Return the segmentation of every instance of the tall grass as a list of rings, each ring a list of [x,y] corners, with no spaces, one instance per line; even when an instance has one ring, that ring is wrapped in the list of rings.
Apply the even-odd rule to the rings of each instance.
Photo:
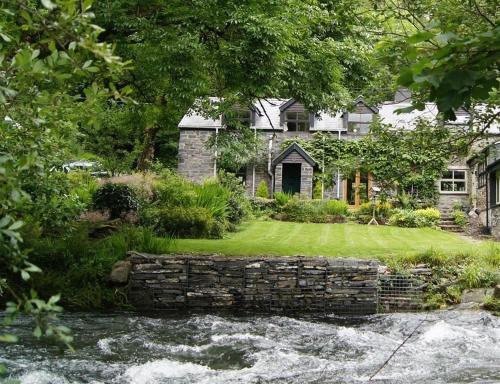
[[[229,209],[229,205],[230,191],[216,181],[207,181],[201,185],[195,185],[194,188],[196,195],[194,202],[196,206],[208,209],[213,217],[220,222],[226,221]]]
[[[81,226],[78,231],[64,238],[47,238],[33,241],[28,245],[32,248],[31,260],[43,269],[43,273],[34,275],[34,286],[44,298],[57,293],[62,293],[63,304],[81,309],[110,308],[126,304],[125,297],[122,290],[108,284],[107,279],[114,263],[125,258],[128,251],[136,250],[142,252],[158,254],[168,253],[174,247],[171,238],[161,238],[154,236],[151,230],[145,228],[125,227],[110,236],[103,239],[93,239],[88,236],[88,230],[87,226]]]
[[[326,214],[336,216],[347,216],[348,214],[348,205],[346,201],[340,200],[323,200],[321,205],[320,205]]]
[[[337,200],[302,200],[294,196],[289,198],[285,195],[278,195],[281,203],[288,198],[285,204],[280,209],[280,217],[285,220],[289,221],[304,222],[314,222],[319,223],[343,221],[348,214],[348,206],[346,202]]]
[[[277,207],[282,207],[286,205],[293,196],[291,195],[293,194],[282,192],[275,192],[274,195],[275,202]]]

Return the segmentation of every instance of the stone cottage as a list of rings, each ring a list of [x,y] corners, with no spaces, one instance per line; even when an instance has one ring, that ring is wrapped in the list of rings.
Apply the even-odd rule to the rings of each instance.
[[[344,140],[356,140],[368,133],[371,122],[378,119],[387,124],[412,130],[419,118],[433,120],[437,118],[437,108],[433,103],[426,104],[425,110],[397,115],[396,110],[410,105],[409,95],[403,91],[399,91],[393,100],[378,106],[372,106],[358,99],[353,110],[335,114],[310,112],[299,102],[293,99],[268,99],[254,108],[238,110],[239,121],[246,125],[266,142],[267,159],[260,164],[242,169],[239,174],[250,196],[255,196],[258,184],[264,180],[272,197],[273,192],[284,191],[294,194],[298,193],[307,198],[313,198],[313,170],[321,168],[320,159],[315,159],[296,143],[283,149],[282,144],[285,140],[297,137],[304,139],[311,138],[315,132],[324,132]],[[209,119],[191,110],[182,119],[178,126],[180,131],[178,172],[192,181],[202,181],[208,177],[215,176],[217,172],[216,150],[207,148],[206,141],[224,127],[223,119]],[[438,207],[444,212],[450,211],[457,202],[471,207],[471,197],[475,197],[477,187],[475,170],[471,170],[471,166],[477,167],[476,163],[469,163],[465,158],[449,164],[449,168],[442,176],[437,185],[440,196]],[[369,197],[373,182],[371,175],[358,171],[349,175],[331,174],[333,187],[323,191],[323,197],[346,200],[351,206],[357,206]],[[456,125],[467,125],[470,115],[464,108],[457,113]]]
[[[500,141],[496,141],[491,143],[468,161],[472,181],[471,192],[471,200],[475,213],[478,217],[477,223],[481,229],[487,228],[495,238],[500,239]]]

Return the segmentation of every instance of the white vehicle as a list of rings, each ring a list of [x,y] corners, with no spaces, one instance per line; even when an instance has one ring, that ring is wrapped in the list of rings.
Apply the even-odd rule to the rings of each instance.
[[[96,161],[84,160],[76,161],[65,163],[62,166],[63,171],[66,173],[77,171],[88,171],[94,176],[106,176],[110,174],[107,171],[103,170],[101,163]]]

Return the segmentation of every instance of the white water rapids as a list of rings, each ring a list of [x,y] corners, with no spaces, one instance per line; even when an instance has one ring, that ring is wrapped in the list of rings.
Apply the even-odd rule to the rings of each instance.
[[[108,383],[112,384],[247,383],[500,383],[500,319],[488,313],[455,310],[424,313],[378,315],[355,320],[332,317],[235,316],[193,315],[178,317],[148,317],[130,313],[101,314],[97,313],[68,313],[62,316],[63,323],[71,327],[76,337],[76,352],[60,351],[57,346],[36,341],[30,335],[31,327],[27,319],[22,320],[10,330],[24,337],[23,345],[0,345],[0,362],[7,366],[10,373],[8,377],[18,379],[23,384]],[[390,355],[423,320],[422,324],[382,370],[369,382],[369,377],[379,369]]]

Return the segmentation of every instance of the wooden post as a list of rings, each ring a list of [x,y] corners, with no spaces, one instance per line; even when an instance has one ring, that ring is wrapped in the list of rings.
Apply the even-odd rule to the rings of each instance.
[[[367,193],[367,196],[369,200],[370,200],[372,196],[372,192],[373,178],[371,173],[368,173]]]
[[[360,194],[359,196],[360,188],[360,180],[361,178],[360,171],[358,171],[356,172],[355,181],[355,206],[356,208],[359,207],[360,203]]]
[[[344,178],[343,181],[343,200],[349,203],[348,198],[348,188],[349,178]]]

